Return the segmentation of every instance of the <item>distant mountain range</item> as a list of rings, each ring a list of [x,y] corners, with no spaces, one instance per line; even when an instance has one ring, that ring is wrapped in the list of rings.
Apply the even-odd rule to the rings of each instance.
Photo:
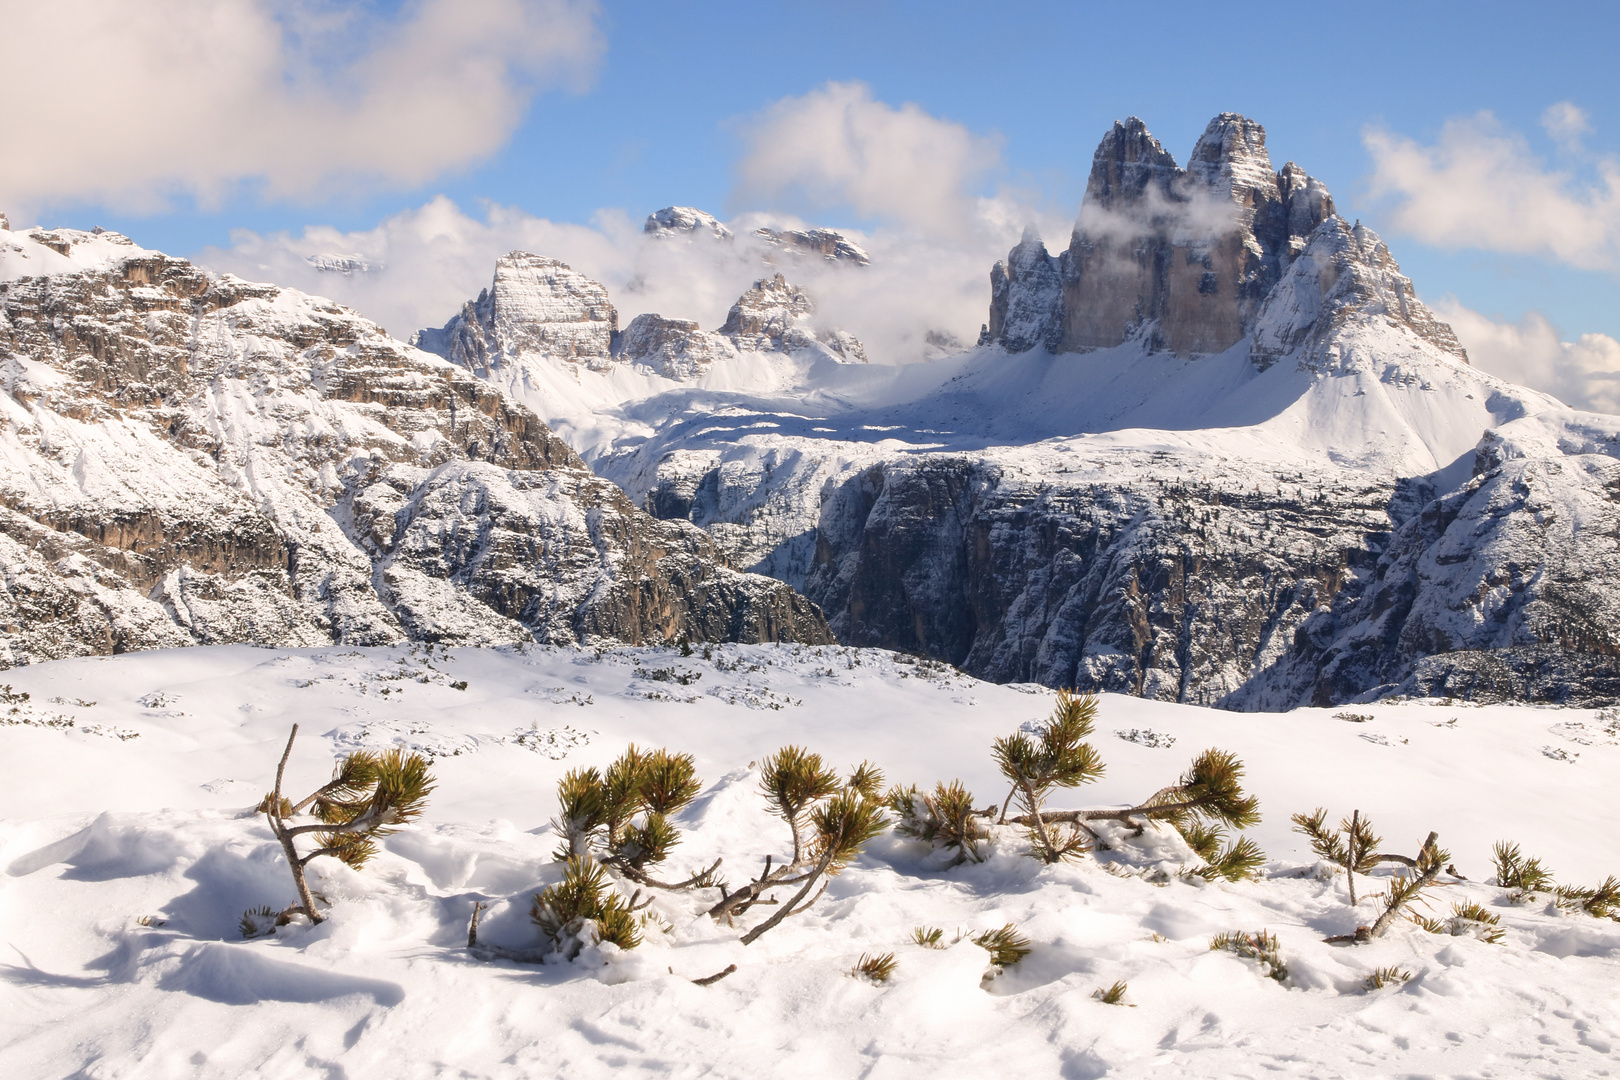
[[[1055,256],[1029,235],[989,272],[987,320],[978,346],[920,364],[885,365],[847,328],[829,325],[793,274],[806,258],[865,274],[872,259],[852,238],[828,229],[734,231],[704,211],[673,206],[649,216],[645,231],[660,243],[737,245],[759,256],[759,279],[713,330],[675,313],[640,315],[621,328],[607,288],[542,253],[501,258],[489,289],[407,346],[330,301],[206,273],[108,234],[0,231],[0,345],[6,390],[0,486],[5,658],[14,663],[82,652],[225,640],[302,644],[414,637],[462,642],[714,639],[838,641],[924,653],[990,679],[1071,685],[1237,708],[1330,704],[1398,694],[1594,703],[1620,699],[1620,418],[1583,413],[1472,368],[1451,330],[1422,305],[1378,235],[1337,215],[1328,191],[1292,162],[1273,170],[1260,124],[1226,113],[1212,120],[1183,169],[1134,117],[1104,135],[1069,246]]]

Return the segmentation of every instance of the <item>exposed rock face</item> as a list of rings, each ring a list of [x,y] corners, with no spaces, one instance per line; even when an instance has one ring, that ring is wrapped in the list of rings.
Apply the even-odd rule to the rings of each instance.
[[[493,284],[439,330],[421,330],[412,343],[471,369],[486,368],[504,354],[541,353],[601,371],[610,363],[618,315],[604,286],[554,259],[515,251],[497,261]]]
[[[618,357],[626,362],[647,364],[669,379],[689,380],[701,375],[713,362],[737,355],[735,347],[721,335],[702,331],[695,321],[666,318],[655,314],[643,314],[632,320],[621,336]]]
[[[763,227],[754,231],[754,236],[768,245],[787,254],[818,256],[829,262],[842,262],[863,266],[871,264],[866,251],[838,231],[820,228],[808,230],[786,230]]]
[[[992,297],[986,343],[996,342],[1013,352],[1021,352],[1040,346],[1054,352],[1062,347],[1063,282],[1059,260],[1050,256],[1038,237],[1027,232],[1020,244],[1013,248],[1006,261],[996,263],[991,272]]]
[[[656,211],[649,215],[644,224],[643,233],[658,237],[668,237],[680,235],[703,235],[719,240],[729,240],[733,238],[732,231],[712,215],[696,208],[672,206]]]
[[[1620,558],[1620,418],[1570,412],[1553,412],[1518,420],[1486,435],[1477,450],[1473,476],[1463,487],[1440,495],[1401,522],[1359,586],[1304,621],[1288,654],[1251,687],[1249,698],[1262,708],[1276,701],[1332,701],[1391,692],[1482,700],[1533,700],[1584,704],[1620,700]]]
[[[717,559],[713,541],[688,524],[658,522],[634,508],[619,489],[594,475],[534,414],[468,371],[390,339],[376,326],[330,301],[203,271],[110,234],[37,230],[8,236],[0,261],[0,664],[194,643],[253,642],[276,645],[388,642],[412,637],[456,643],[703,638],[828,640],[825,624],[815,607],[776,581],[734,572]],[[534,326],[502,320],[487,304],[492,341]],[[531,264],[516,275],[541,270],[566,280],[556,264]]]
[[[1261,125],[1227,112],[1211,120],[1183,170],[1136,117],[1115,125],[1096,150],[1084,202],[1068,248],[1055,262],[1063,286],[1057,303],[1049,303],[1050,275],[1027,240],[992,273],[993,295],[988,337],[1016,352],[1043,343],[1054,352],[1113,347],[1138,334],[1179,356],[1223,352],[1252,331],[1260,305],[1317,226],[1333,214],[1332,199],[1321,185],[1289,162],[1279,173],[1272,170]],[[1038,323],[1044,331],[1033,338],[1026,329]],[[1011,266],[1014,256],[1024,263],[1022,275]],[[1061,333],[1045,332],[1051,323],[1061,324]]]
[[[796,323],[814,313],[814,305],[804,290],[785,281],[780,273],[771,278],[758,280],[733,306],[719,332],[735,340],[739,348],[770,350],[783,348],[785,340],[796,330]]]
[[[787,282],[780,273],[770,278],[758,280],[732,307],[719,333],[730,339],[740,351],[793,351],[820,346],[840,362],[865,363],[867,359],[860,341],[845,331],[817,331],[809,324],[816,307],[802,288]]]
[[[1453,331],[1417,300],[1410,280],[1403,275],[1378,235],[1358,223],[1351,227],[1335,215],[1316,227],[1304,248],[1265,299],[1254,323],[1250,355],[1261,368],[1296,350],[1303,350],[1303,359],[1319,367],[1328,362],[1328,345],[1356,324],[1399,324],[1424,341],[1465,362],[1467,358]]]

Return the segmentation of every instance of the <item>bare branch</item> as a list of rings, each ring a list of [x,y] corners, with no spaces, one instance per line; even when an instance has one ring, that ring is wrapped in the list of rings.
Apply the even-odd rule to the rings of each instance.
[[[737,964],[730,964],[724,969],[716,974],[701,978],[691,980],[693,984],[701,986],[707,986],[716,983],[730,974],[734,973],[737,969]]]
[[[778,924],[790,915],[796,913],[795,906],[802,902],[814,886],[817,878],[824,874],[832,859],[830,850],[817,864],[813,871],[804,877],[804,885],[795,896],[768,919],[740,938],[743,945],[747,945]],[[797,911],[805,910],[801,906]]]

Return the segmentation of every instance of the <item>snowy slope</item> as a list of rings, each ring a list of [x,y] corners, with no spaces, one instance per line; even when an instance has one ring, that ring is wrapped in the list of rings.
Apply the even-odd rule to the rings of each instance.
[[[481,939],[521,949],[538,941],[525,916],[530,893],[556,878],[553,786],[565,768],[604,764],[631,742],[694,752],[707,790],[683,816],[678,867],[720,858],[733,882],[784,847],[784,829],[765,814],[750,763],[788,741],[807,745],[841,765],[871,758],[900,783],[961,777],[982,804],[1005,793],[989,762],[989,741],[1049,712],[1047,690],[980,683],[943,667],[868,649],[724,646],[689,658],[673,650],[190,649],[61,661],[7,673],[14,690],[32,695],[0,730],[9,781],[0,795],[0,895],[9,955],[0,965],[0,1071],[9,1076],[172,1077],[685,1076],[1145,1076],[1606,1076],[1620,1028],[1610,993],[1620,965],[1620,926],[1545,904],[1513,905],[1486,878],[1492,841],[1515,838],[1569,881],[1590,885],[1620,862],[1607,808],[1620,765],[1615,725],[1586,711],[1432,703],[1363,707],[1356,723],[1324,710],[1245,715],[1107,695],[1094,741],[1109,769],[1101,783],[1060,796],[1061,805],[1122,805],[1168,783],[1206,745],[1237,752],[1264,817],[1252,834],[1271,856],[1262,881],[1208,884],[1175,876],[1189,855],[1170,835],[1115,836],[1116,850],[1043,869],[1010,830],[982,865],[946,869],[915,842],[884,836],[811,909],[746,947],[680,896],[656,901],[671,930],[626,953],[589,949],[578,962],[528,965],[469,956],[465,926],[475,900],[491,901]],[[399,745],[433,752],[439,787],[423,820],[396,833],[370,867],[321,871],[317,887],[333,903],[327,923],[242,942],[236,919],[249,906],[286,903],[291,887],[276,842],[253,812],[293,721],[301,724],[288,786],[312,787],[347,749]],[[1288,814],[1316,807],[1370,814],[1390,849],[1409,853],[1434,828],[1465,878],[1436,889],[1433,912],[1473,899],[1500,918],[1503,945],[1399,926],[1381,943],[1344,949],[1321,941],[1374,915],[1375,899],[1356,911],[1288,827]],[[909,942],[915,925],[978,933],[1011,921],[1032,940],[1030,957],[987,980],[988,955],[970,942],[931,952]],[[1215,932],[1266,928],[1279,936],[1290,970],[1284,984],[1208,944]],[[885,952],[900,962],[892,982],[878,986],[847,974],[861,954]],[[1405,986],[1363,993],[1365,975],[1389,964],[1413,973]],[[1100,1004],[1092,992],[1124,979],[1131,1009]],[[738,971],[709,988],[689,982],[735,963]]]

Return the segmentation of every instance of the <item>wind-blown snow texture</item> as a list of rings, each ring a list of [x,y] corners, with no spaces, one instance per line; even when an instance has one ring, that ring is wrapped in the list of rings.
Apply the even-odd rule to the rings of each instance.
[[[671,865],[691,868],[718,858],[732,883],[788,850],[785,827],[766,813],[751,762],[789,742],[811,747],[841,769],[870,758],[900,784],[961,777],[982,806],[1006,794],[989,758],[990,740],[1050,714],[1052,696],[1039,687],[986,685],[932,662],[845,647],[725,646],[684,658],[676,649],[258,649],[230,646],[68,660],[8,672],[14,691],[32,694],[0,727],[0,898],[7,955],[0,959],[0,1073],[10,1077],[578,1077],[665,1076],[1130,1077],[1606,1076],[1620,1039],[1613,988],[1620,971],[1620,926],[1485,885],[1493,841],[1514,838],[1567,881],[1588,886],[1620,866],[1611,808],[1620,755],[1614,721],[1579,710],[1427,703],[1365,706],[1351,723],[1326,710],[1241,714],[1107,695],[1094,740],[1108,769],[1100,783],[1060,795],[1061,806],[1129,805],[1171,780],[1207,745],[1237,752],[1264,819],[1251,834],[1270,855],[1262,880],[1237,884],[1181,878],[1191,852],[1170,832],[1112,830],[1113,850],[1054,868],[1035,863],[1015,829],[1000,834],[984,863],[953,868],[916,842],[885,834],[811,907],[744,948],[737,939],[758,913],[727,929],[699,913],[716,894],[653,901],[669,928],[630,953],[590,948],[573,964],[478,960],[464,948],[474,901],[489,901],[480,940],[519,950],[541,942],[526,914],[532,893],[557,879],[554,786],[565,769],[606,764],[631,742],[693,752],[706,790],[677,820],[685,834]],[[423,819],[385,838],[378,858],[357,873],[325,859],[311,865],[330,918],[243,942],[236,921],[246,908],[290,903],[293,889],[279,846],[253,807],[270,784],[291,722],[302,724],[287,780],[301,795],[326,779],[334,756],[362,747],[432,752],[438,785]],[[1388,869],[1360,881],[1361,906],[1289,829],[1289,813],[1369,814],[1391,850],[1410,855],[1433,828],[1466,878],[1434,890],[1429,915],[1475,900],[1500,920],[1504,943],[1425,932],[1405,922],[1376,944],[1338,949],[1321,940],[1372,920]],[[1290,971],[1284,983],[1209,943],[1220,931],[1275,933]],[[1030,957],[994,976],[982,948],[955,939],[1011,922],[1032,940]],[[893,981],[878,986],[848,974],[863,953],[897,956]],[[1409,983],[1365,993],[1365,976],[1390,965],[1412,974]],[[915,926],[941,927],[945,951],[912,944]],[[1125,1009],[1092,998],[1117,980],[1128,982]],[[709,988],[688,980],[739,967]]]
[[[462,368],[399,342],[351,311],[314,296],[213,275],[109,233],[0,231],[0,660],[6,666],[64,656],[198,643],[377,644],[409,638],[473,644],[535,640],[827,640],[826,624],[813,606],[775,581],[734,572],[717,559],[712,541],[690,525],[659,522],[633,507],[618,488],[594,475],[534,414]],[[545,339],[581,352],[592,339],[588,331]],[[593,310],[588,294],[578,306],[588,327]]]
[[[1260,125],[1232,113],[1213,119],[1183,170],[1137,118],[1118,125],[1102,140],[1072,241],[1057,258],[1030,234],[992,271],[990,316],[979,349],[930,363],[850,368],[792,349],[741,352],[678,368],[681,382],[622,370],[597,373],[534,351],[503,357],[500,383],[565,435],[597,470],[658,516],[701,524],[733,561],[804,590],[844,643],[898,648],[949,661],[985,678],[1124,691],[1167,700],[1267,709],[1422,693],[1591,703],[1620,699],[1620,588],[1616,588],[1620,421],[1583,413],[1472,368],[1450,329],[1426,308],[1378,235],[1338,217],[1326,189],[1292,162],[1273,172]],[[691,230],[713,218],[682,210]]]

